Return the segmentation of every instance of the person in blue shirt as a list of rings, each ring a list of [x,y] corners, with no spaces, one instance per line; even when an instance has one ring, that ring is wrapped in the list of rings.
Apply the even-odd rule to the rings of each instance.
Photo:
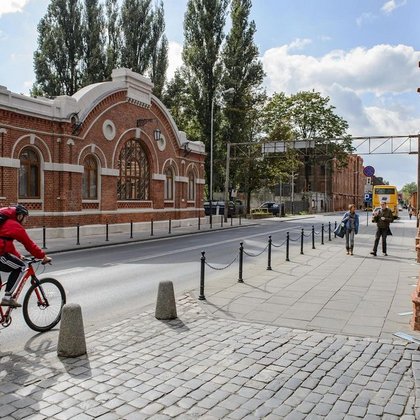
[[[344,214],[342,221],[345,225],[345,231],[346,245],[347,255],[353,255],[354,243],[354,236],[358,233],[359,225],[359,217],[355,210],[355,205],[351,203],[348,207],[349,210]]]

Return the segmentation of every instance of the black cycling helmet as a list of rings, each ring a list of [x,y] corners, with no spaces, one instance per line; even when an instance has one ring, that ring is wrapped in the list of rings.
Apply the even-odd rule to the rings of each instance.
[[[16,215],[20,215],[27,216],[29,215],[29,212],[26,207],[21,204],[18,204],[14,206],[16,210]]]

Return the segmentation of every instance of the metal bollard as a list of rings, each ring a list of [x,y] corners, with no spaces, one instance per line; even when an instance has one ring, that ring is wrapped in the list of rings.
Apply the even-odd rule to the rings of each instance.
[[[321,245],[324,245],[324,224],[322,224],[321,231]]]
[[[304,255],[302,254],[304,254],[303,250],[304,236],[304,230],[302,227],[301,232],[301,249],[300,254]]]
[[[151,219],[151,231],[150,236],[154,236],[154,222],[152,217]]]
[[[286,261],[290,261],[289,256],[289,245],[290,239],[289,232],[287,232],[286,237]]]
[[[224,219],[223,221],[224,217],[225,216],[221,216],[221,227],[223,227],[223,223]]]
[[[241,215],[239,215],[239,225],[241,225]]]
[[[201,259],[201,263],[200,282],[200,293],[198,299],[201,300],[206,300],[204,293],[204,289],[205,271],[205,263],[206,259],[205,255],[205,251],[202,251],[201,254],[202,254]]]
[[[268,242],[268,261],[267,270],[272,270],[271,265],[271,254],[272,242],[272,238],[270,234]]]
[[[238,281],[239,283],[243,283],[243,242],[240,243],[239,254],[239,276]]]
[[[108,223],[106,223],[106,239],[104,240],[109,241],[109,230]]]
[[[233,226],[233,217],[231,214],[231,219],[230,217],[231,221],[230,225]]]
[[[133,221],[130,221],[130,238],[133,238]]]
[[[328,233],[328,240],[331,241],[331,222],[329,222]]]
[[[76,245],[80,245],[80,226],[78,222],[77,227],[77,241]]]
[[[337,221],[335,221],[334,224],[334,238],[336,238],[336,234],[335,231],[337,227]]]
[[[201,219],[199,215],[198,218],[198,230],[201,230]]]
[[[315,229],[313,224],[312,227],[312,249],[315,249]]]
[[[46,242],[46,228],[47,227],[43,226],[43,244],[42,248],[45,249],[47,249]]]
[[[169,226],[168,233],[171,234],[171,218],[169,218]]]

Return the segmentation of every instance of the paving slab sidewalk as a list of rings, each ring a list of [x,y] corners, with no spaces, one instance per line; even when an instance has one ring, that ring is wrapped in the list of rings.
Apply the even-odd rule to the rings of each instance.
[[[34,336],[20,353],[0,353],[0,418],[5,419],[172,419],[342,419],[368,418],[411,419],[420,418],[420,346],[394,336],[395,331],[404,331],[418,337],[408,326],[409,317],[397,314],[411,310],[410,296],[419,268],[414,261],[413,226],[402,223],[395,226],[389,249],[389,257],[369,257],[373,227],[360,230],[354,257],[346,256],[342,242],[335,239],[313,249],[307,247],[301,256],[297,245],[291,248],[290,262],[284,262],[284,247],[273,250],[272,271],[266,270],[266,254],[253,258],[245,256],[244,284],[237,284],[236,267],[218,272],[206,285],[206,301],[197,301],[197,290],[178,297],[177,304],[178,320],[157,321],[152,310],[87,334],[88,355],[70,360],[56,357],[56,333]],[[259,250],[244,242],[250,253]]]

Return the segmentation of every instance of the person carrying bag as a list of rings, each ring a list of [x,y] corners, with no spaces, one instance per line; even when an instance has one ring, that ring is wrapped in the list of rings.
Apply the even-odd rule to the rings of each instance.
[[[346,241],[346,247],[347,255],[353,255],[354,243],[354,235],[358,234],[359,224],[359,217],[355,210],[355,205],[351,203],[348,207],[349,210],[344,214],[341,222],[337,229],[340,227],[342,235],[337,236],[344,237],[345,235]]]

